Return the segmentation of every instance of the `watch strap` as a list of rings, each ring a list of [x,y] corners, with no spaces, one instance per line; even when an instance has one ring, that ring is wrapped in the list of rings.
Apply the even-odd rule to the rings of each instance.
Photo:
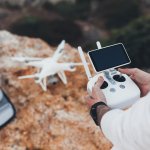
[[[97,120],[98,120],[97,117],[97,107],[100,105],[108,106],[103,102],[98,102],[93,105],[92,106],[90,110],[90,114],[96,125],[99,126],[99,124]]]

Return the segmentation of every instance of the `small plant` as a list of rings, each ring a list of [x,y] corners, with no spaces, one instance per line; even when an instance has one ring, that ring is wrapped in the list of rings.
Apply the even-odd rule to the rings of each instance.
[[[126,25],[131,21],[136,18],[140,15],[140,4],[139,0],[104,0],[100,2],[100,5],[97,13],[105,20],[105,23],[106,27],[111,28],[115,28],[122,27]]]
[[[80,1],[82,0],[78,0],[74,3],[67,1],[68,2],[63,1],[58,3],[57,4],[52,6],[51,4],[50,7],[51,8],[46,8],[51,10],[52,9],[56,11],[66,18],[71,19],[69,20],[80,19],[87,19],[89,15],[90,11],[90,3],[91,5],[90,1],[92,0]]]
[[[108,43],[113,43],[120,42],[124,44],[127,49],[132,60],[132,66],[135,67],[146,68],[150,68],[150,17],[143,17],[131,23],[127,26],[121,29],[113,31],[112,35],[110,38]]]
[[[32,16],[27,16],[29,17],[25,17],[19,20],[15,23],[11,25],[10,30],[12,32],[16,34],[21,35],[40,38],[53,45],[57,45],[60,41],[64,39],[71,44],[75,46],[75,42],[74,41],[78,42],[79,40],[83,38],[82,31],[80,28],[81,27],[74,22],[69,20],[55,20],[51,21],[44,19],[39,18]]]

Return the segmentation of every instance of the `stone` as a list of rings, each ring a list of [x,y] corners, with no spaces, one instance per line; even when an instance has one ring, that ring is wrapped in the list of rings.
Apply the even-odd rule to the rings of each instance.
[[[41,87],[34,83],[34,79],[29,79],[19,80],[18,76],[27,74],[31,74],[36,71],[36,69],[27,67],[21,64],[12,61],[9,57],[16,56],[24,56],[41,57],[43,58],[51,56],[54,52],[55,48],[50,46],[46,43],[40,39],[31,38],[14,35],[6,31],[0,31],[0,70],[1,74],[6,81],[3,87],[7,93],[15,107],[17,111],[16,118],[11,122],[4,128],[0,130],[0,150],[36,150],[34,149],[43,150],[109,150],[111,147],[111,145],[107,139],[103,135],[100,129],[94,123],[89,114],[89,110],[85,101],[87,78],[83,66],[78,67],[75,72],[66,72],[68,83],[66,86],[60,80],[54,85],[49,84],[47,92],[42,91]],[[68,44],[65,45],[64,55],[59,62],[77,62],[81,61],[78,53],[76,49],[72,47]]]

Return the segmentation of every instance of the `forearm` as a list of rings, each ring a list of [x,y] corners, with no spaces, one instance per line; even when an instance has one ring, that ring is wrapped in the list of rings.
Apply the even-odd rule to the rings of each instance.
[[[111,108],[107,106],[104,105],[100,105],[98,106],[96,112],[97,110],[97,120],[99,124],[100,127],[101,120],[105,113],[106,113],[111,110]]]
[[[133,144],[134,146],[134,141],[137,141],[137,146],[139,145],[143,145],[143,140],[145,140],[146,141],[150,136],[149,137],[150,133],[149,128],[148,128],[150,124],[149,113],[150,115],[150,94],[147,95],[147,96],[143,98],[135,104],[130,108],[125,111],[119,109],[115,109],[110,111],[103,116],[101,120],[101,128],[105,136],[115,145],[119,147],[123,143],[128,143],[124,145],[132,147]],[[129,144],[129,141],[131,142],[129,146]],[[142,135],[146,135],[145,137]]]

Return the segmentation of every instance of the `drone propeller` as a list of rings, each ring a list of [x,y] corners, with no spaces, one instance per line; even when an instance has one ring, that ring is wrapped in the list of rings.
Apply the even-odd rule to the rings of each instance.
[[[26,63],[34,61],[39,61],[43,60],[43,58],[39,58],[29,57],[11,57],[12,60],[22,62],[26,62]]]
[[[15,61],[24,62],[25,60],[25,58],[23,57],[11,57],[11,60]]]
[[[65,40],[62,40],[60,44],[58,46],[52,58],[54,61],[57,61],[61,55],[64,49],[65,44]]]
[[[34,75],[28,75],[17,77],[20,79],[22,79],[33,78],[37,78],[37,74],[32,74]]]

